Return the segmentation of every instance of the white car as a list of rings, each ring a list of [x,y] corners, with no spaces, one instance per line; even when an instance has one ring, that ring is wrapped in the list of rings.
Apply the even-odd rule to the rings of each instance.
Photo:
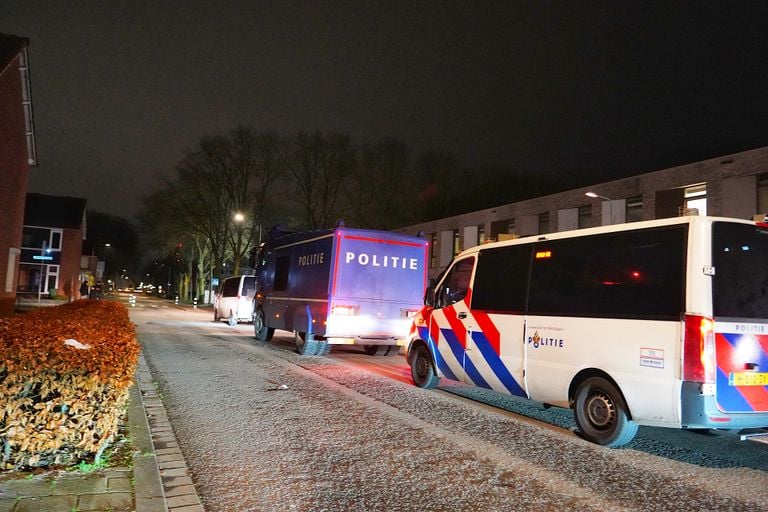
[[[232,276],[224,280],[215,298],[214,305],[214,321],[218,322],[222,319],[227,319],[230,325],[235,325],[239,322],[252,322],[254,296],[257,290],[257,276],[249,275]]]

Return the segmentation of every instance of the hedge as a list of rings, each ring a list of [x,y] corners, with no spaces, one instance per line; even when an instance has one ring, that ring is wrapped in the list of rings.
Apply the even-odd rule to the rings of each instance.
[[[0,463],[0,469],[13,469],[72,464],[92,458],[98,458],[117,432],[119,420],[123,414],[137,363],[140,348],[136,340],[134,327],[124,306],[116,302],[83,300],[60,306],[44,308],[0,320]]]

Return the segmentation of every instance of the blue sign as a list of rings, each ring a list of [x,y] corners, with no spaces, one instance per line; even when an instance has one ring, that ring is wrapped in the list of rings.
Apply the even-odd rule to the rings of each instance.
[[[39,260],[48,261],[52,261],[54,257],[50,256],[38,255],[34,255],[33,258],[33,260]]]

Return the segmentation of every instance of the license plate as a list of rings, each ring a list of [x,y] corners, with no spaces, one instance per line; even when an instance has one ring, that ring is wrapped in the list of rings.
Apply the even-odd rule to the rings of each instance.
[[[729,386],[768,386],[768,372],[747,372],[733,373],[733,372],[729,374]]]

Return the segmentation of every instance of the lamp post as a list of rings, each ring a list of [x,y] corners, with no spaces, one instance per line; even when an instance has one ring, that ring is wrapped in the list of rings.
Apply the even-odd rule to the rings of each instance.
[[[243,226],[245,219],[245,215],[240,212],[235,212],[233,215],[233,221],[236,227],[236,237],[233,244],[233,273],[236,274],[240,272],[240,253],[243,236]]]
[[[613,200],[610,198],[590,191],[590,192],[585,193],[585,196],[595,199],[598,198],[608,202],[609,206],[609,221],[607,224],[613,224],[613,219],[612,204]],[[603,225],[606,225],[604,222]]]

